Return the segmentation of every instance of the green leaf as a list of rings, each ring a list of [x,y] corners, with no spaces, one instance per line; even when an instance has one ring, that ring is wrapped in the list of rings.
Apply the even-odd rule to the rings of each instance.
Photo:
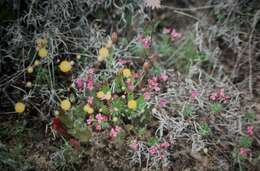
[[[185,104],[183,112],[183,115],[187,117],[192,116],[194,108],[193,107],[191,104]]]
[[[58,116],[61,121],[65,126],[65,127],[69,129],[72,128],[73,128],[73,126],[74,122],[69,118],[71,117],[68,117],[68,115],[63,114]]]
[[[112,101],[112,106],[113,110],[112,114],[115,115],[123,114],[124,112],[122,111],[124,111],[126,107],[124,102],[123,99],[119,98]],[[118,111],[115,111],[116,110]]]
[[[240,146],[247,148],[249,148],[252,144],[253,140],[248,136],[241,136],[239,142]]]
[[[107,122],[101,122],[101,125],[102,129],[105,129],[109,127],[111,125]]]
[[[88,142],[91,137],[91,131],[86,127],[87,128],[83,131],[79,131],[75,136],[80,142]]]
[[[252,122],[256,120],[256,116],[255,112],[246,112],[244,118],[246,120],[250,122]]]
[[[158,138],[154,137],[149,137],[147,144],[150,146],[152,146],[156,144],[158,144],[159,141]]]
[[[211,106],[211,110],[213,113],[217,113],[221,112],[222,108],[222,105],[219,103],[213,103]]]
[[[140,110],[144,109],[146,105],[143,94],[142,96],[140,96],[137,100],[137,109]]]
[[[204,136],[207,136],[211,134],[211,130],[207,123],[204,123],[200,125],[199,128],[199,133]]]

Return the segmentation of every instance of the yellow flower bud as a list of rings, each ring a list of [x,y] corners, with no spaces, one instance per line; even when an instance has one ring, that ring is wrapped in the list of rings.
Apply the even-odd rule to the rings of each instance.
[[[88,105],[89,104],[85,105],[83,109],[86,113],[90,114],[94,113],[94,109],[90,106]]]
[[[35,60],[34,62],[34,66],[38,66],[40,63],[40,61],[39,60]]]
[[[65,73],[71,71],[72,67],[70,62],[66,60],[65,60],[61,62],[59,66],[59,69],[63,72]]]
[[[28,81],[26,84],[26,87],[31,88],[32,86],[32,82]]]
[[[30,73],[32,73],[34,69],[32,66],[28,66],[27,68],[27,72]]]
[[[18,113],[23,113],[25,110],[25,104],[21,102],[17,102],[15,105],[15,111]]]
[[[131,77],[131,71],[128,69],[123,69],[123,76],[127,78],[130,77]]]
[[[136,100],[132,100],[128,101],[128,108],[131,109],[135,110],[137,108],[137,104]]]
[[[42,58],[43,58],[47,57],[48,53],[49,52],[45,49],[47,48],[40,48],[38,52],[38,55]]]
[[[108,49],[103,47],[104,48],[100,48],[99,51],[98,57],[98,61],[102,61],[106,58],[108,57],[109,53]]]
[[[67,99],[63,100],[62,100],[60,105],[61,107],[64,111],[68,111],[71,107],[71,104],[69,100]]]
[[[103,91],[99,91],[98,93],[97,91],[97,96],[98,98],[102,98],[104,96],[104,92]]]

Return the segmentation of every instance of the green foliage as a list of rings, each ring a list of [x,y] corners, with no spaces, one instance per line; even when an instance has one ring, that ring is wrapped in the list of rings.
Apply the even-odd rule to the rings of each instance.
[[[251,146],[253,142],[253,140],[248,136],[244,136],[246,135],[242,136],[241,136],[239,140],[239,143],[241,147],[247,148],[251,147]]]
[[[78,151],[73,148],[68,142],[65,142],[56,152],[52,154],[51,158],[51,162],[53,166],[55,169],[64,171],[67,170],[71,170],[75,171],[79,169],[79,168],[76,167],[82,162],[83,152]]]
[[[210,135],[211,134],[211,130],[208,124],[206,123],[202,123],[199,127],[199,129],[198,130],[201,135],[206,136]]]
[[[244,120],[246,120],[248,122],[252,122],[256,120],[256,116],[255,112],[246,112],[244,116]]]
[[[211,110],[213,113],[217,113],[221,112],[222,108],[222,104],[218,103],[214,103],[212,104],[211,105]]]
[[[150,146],[152,146],[159,143],[159,142],[158,138],[154,137],[149,137],[147,144]]]
[[[183,115],[187,117],[192,116],[194,109],[194,107],[190,104],[185,104],[183,112]]]

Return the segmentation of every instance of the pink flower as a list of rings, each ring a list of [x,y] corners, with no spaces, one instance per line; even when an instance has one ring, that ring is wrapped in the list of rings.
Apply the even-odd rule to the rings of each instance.
[[[144,95],[144,99],[146,100],[150,100],[151,97],[150,92],[145,92]]]
[[[158,82],[158,78],[157,77],[153,77],[150,79],[148,79],[148,87],[153,90],[158,91],[160,91],[159,83]]]
[[[248,126],[247,129],[247,134],[251,136],[253,135],[253,126]]]
[[[247,157],[248,153],[249,155],[250,149],[246,148],[242,148],[244,147],[240,148],[239,152],[239,156],[240,155],[244,157]]]
[[[108,119],[108,117],[99,113],[99,114],[96,115],[96,118],[99,123],[101,123],[103,121],[107,121]]]
[[[161,81],[167,81],[168,80],[168,76],[169,75],[165,74],[162,73],[159,78]]]
[[[130,148],[135,151],[138,149],[139,145],[136,139],[134,139],[134,141],[133,139],[129,145]]]
[[[175,31],[177,30],[173,29],[172,30],[172,31],[170,35],[171,37],[172,42],[173,41],[178,39],[181,38],[182,34]]]
[[[138,72],[137,72],[133,74],[133,78],[140,78],[141,74]]]
[[[167,142],[162,143],[160,144],[160,148],[167,148],[171,145]]]
[[[128,89],[131,91],[132,91],[134,90],[134,86],[131,80],[128,80],[126,81]]]
[[[87,87],[91,92],[94,88],[94,84],[93,86],[94,82],[92,78],[88,78],[87,81]]]
[[[83,79],[80,78],[75,81],[75,82],[77,89],[82,90],[84,86],[84,82]]]
[[[94,120],[93,116],[90,116],[87,120],[87,124],[90,125],[91,125]]]
[[[224,98],[225,98],[225,95],[223,87],[222,89],[220,89],[219,93],[219,97]]]
[[[191,96],[194,100],[198,95],[198,92],[196,90],[192,90],[191,95]]]
[[[93,68],[89,68],[87,71],[87,73],[91,75],[94,74],[95,69]]]
[[[156,145],[154,145],[148,150],[151,155],[154,155],[158,153],[158,146]]]
[[[169,34],[171,32],[171,28],[169,28],[165,27],[164,29],[163,27],[163,33],[165,34]]]
[[[146,49],[150,48],[151,44],[151,37],[149,36],[147,37],[141,37],[139,40],[143,45],[145,49]]]
[[[101,125],[97,124],[96,126],[96,130],[99,131],[102,129]]]
[[[88,96],[87,101],[88,104],[92,105],[93,103],[94,97],[92,96]]]
[[[111,128],[110,135],[110,137],[115,138],[116,138],[118,134],[122,129],[121,127],[117,126],[115,128]]]
[[[159,104],[161,107],[165,107],[169,102],[169,101],[163,98],[160,98],[159,103]]]
[[[128,60],[120,59],[119,58],[118,63],[122,65],[129,63],[129,61]]]
[[[218,96],[218,93],[214,92],[212,94],[211,92],[210,99],[210,100],[214,100],[213,101],[217,100]]]

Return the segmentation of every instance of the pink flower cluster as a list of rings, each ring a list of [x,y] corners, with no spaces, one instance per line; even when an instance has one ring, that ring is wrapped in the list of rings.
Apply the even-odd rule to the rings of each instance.
[[[239,151],[239,155],[243,157],[247,157],[249,155],[250,151],[250,149],[241,147]]]
[[[87,99],[87,103],[91,105],[93,104],[94,97],[93,96],[89,96]]]
[[[119,59],[117,63],[123,65],[124,65],[128,63],[130,63],[128,64],[132,63],[132,61],[123,59]]]
[[[115,128],[111,128],[110,133],[110,137],[112,138],[116,138],[118,134],[118,132],[119,134],[122,129],[121,127],[117,126],[113,127]]]
[[[164,142],[158,145],[154,145],[149,148],[149,150],[148,150],[151,155],[155,155],[159,153],[158,152],[161,150],[164,150],[170,147],[170,143],[166,142]]]
[[[198,97],[199,93],[197,92],[199,91],[193,90],[192,89],[191,94],[192,99],[196,99],[194,98]]]
[[[211,93],[209,97],[211,99],[209,100],[216,101],[223,101],[226,102],[229,98],[230,100],[230,97],[225,95],[224,90],[225,89],[221,89],[217,91]]]
[[[97,116],[95,117],[99,124],[100,123],[104,121],[107,121],[108,119],[108,117],[99,113],[100,114],[95,115]]]
[[[80,78],[76,79],[75,84],[78,90],[82,90],[84,88],[84,84],[86,81],[86,86],[88,90],[92,91],[94,88],[94,80],[93,78],[94,70],[93,68],[89,68],[87,71],[88,77],[87,75],[86,80],[82,78]]]
[[[102,124],[100,123],[108,120],[108,117],[99,113],[99,115],[98,113],[95,117],[95,120],[94,118],[93,116],[88,116],[90,117],[86,120],[87,124],[88,125],[90,125],[95,121],[96,118],[97,124],[95,125],[95,129],[98,131],[102,130],[102,128],[100,124]]]
[[[180,39],[182,36],[182,34],[178,32],[173,28],[164,28],[163,31],[164,34],[170,34],[171,40],[174,41]]]
[[[151,90],[160,91],[159,82],[158,81],[158,77],[155,76],[150,79],[148,79],[148,86]]]
[[[90,125],[92,124],[94,120],[93,116],[89,116],[89,118],[87,120],[87,124]]]
[[[161,107],[165,107],[169,102],[167,99],[161,98],[160,97],[159,104]]]
[[[134,84],[133,83],[130,79],[126,81],[127,84],[127,88],[131,91],[135,90],[134,89]]]
[[[139,42],[142,43],[144,48],[147,49],[151,47],[151,37],[150,36],[144,37],[143,36],[139,38]]]
[[[248,126],[247,129],[247,133],[249,136],[253,136],[253,126]]]
[[[144,92],[144,99],[146,100],[150,100],[151,97],[151,93],[149,92]]]
[[[151,90],[160,91],[160,86],[159,81],[167,81],[168,79],[168,75],[164,73],[162,73],[159,77],[155,76],[151,77],[153,78],[148,79],[148,86]]]

